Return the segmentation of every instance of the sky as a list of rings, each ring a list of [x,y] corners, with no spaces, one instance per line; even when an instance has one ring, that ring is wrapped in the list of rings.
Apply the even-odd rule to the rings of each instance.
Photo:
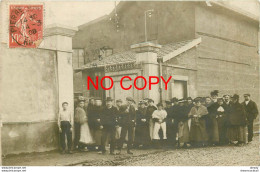
[[[75,27],[86,23],[97,18],[110,13],[114,9],[115,5],[115,1],[94,1],[80,0],[82,1],[77,0],[71,1],[73,0],[55,0],[57,1],[51,0],[44,0],[45,8],[45,26],[55,23]],[[253,13],[254,15],[259,17],[259,5],[258,0],[225,0],[224,3],[233,7],[239,8],[250,13]],[[18,3],[23,2],[21,3],[32,2],[43,2],[43,0],[4,0],[0,0],[1,4],[1,9],[0,11],[2,15],[0,18],[2,20],[0,26],[1,28],[0,33],[2,37],[1,32],[7,33],[8,29],[8,9],[6,4],[2,2]],[[117,0],[117,5],[119,2]]]
[[[58,23],[71,26],[77,26],[88,22],[104,15],[108,14],[113,10],[115,6],[115,2],[111,1],[97,2],[90,2],[84,1],[86,2],[78,1],[70,2],[66,1],[68,2],[45,2],[45,9],[46,25],[48,25],[54,23]]]
[[[59,23],[61,24],[73,26],[77,26],[88,22],[109,13],[113,10],[115,6],[115,2],[113,1],[98,1],[94,2],[88,1],[72,1],[74,2],[69,1],[55,2],[52,0],[53,1],[49,1],[45,2],[46,18],[46,25],[53,23]],[[242,9],[248,12],[253,13],[258,16],[259,16],[259,8],[257,8],[257,0],[233,0],[231,1],[224,1],[224,3],[232,6],[238,8]],[[119,1],[117,1],[118,5]]]

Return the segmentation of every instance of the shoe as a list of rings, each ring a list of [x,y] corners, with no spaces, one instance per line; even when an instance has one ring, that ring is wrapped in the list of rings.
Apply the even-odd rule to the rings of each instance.
[[[66,152],[67,151],[63,150],[62,149],[61,154],[65,154]]]
[[[127,152],[127,154],[133,155],[133,151],[132,153],[129,149]]]
[[[68,154],[72,154],[74,153],[70,150],[69,149]]]

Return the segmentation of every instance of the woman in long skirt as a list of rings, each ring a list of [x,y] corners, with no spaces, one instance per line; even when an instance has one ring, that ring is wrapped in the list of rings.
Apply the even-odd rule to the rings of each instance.
[[[212,143],[215,144],[224,144],[226,141],[226,128],[227,116],[226,107],[222,98],[218,98],[216,103],[212,106],[212,112],[210,115],[212,116],[210,116],[212,120],[212,131],[211,129]]]
[[[75,111],[75,116],[78,120],[80,123],[80,137],[79,141],[81,145],[81,149],[85,147],[86,145],[91,144],[93,143],[93,139],[91,135],[88,123],[88,120],[87,115],[84,109],[84,100],[81,100],[78,105],[78,106]]]
[[[201,146],[205,144],[207,142],[208,138],[208,136],[206,130],[205,120],[203,117],[208,114],[207,108],[205,106],[201,105],[201,99],[199,97],[194,100],[195,104],[194,108],[193,106],[188,116],[191,118],[190,138],[190,139],[193,145],[197,146]]]

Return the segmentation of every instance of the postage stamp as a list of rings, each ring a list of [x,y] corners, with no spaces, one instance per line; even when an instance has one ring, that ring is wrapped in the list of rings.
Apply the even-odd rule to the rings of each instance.
[[[29,5],[20,4],[16,5],[10,5],[9,10],[9,48],[37,48],[43,38],[43,5]]]

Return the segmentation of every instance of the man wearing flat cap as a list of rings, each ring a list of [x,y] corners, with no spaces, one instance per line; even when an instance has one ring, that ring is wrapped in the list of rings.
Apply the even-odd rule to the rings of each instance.
[[[247,114],[248,124],[248,142],[251,142],[253,138],[253,128],[254,118],[255,120],[258,114],[258,110],[257,106],[255,102],[251,100],[250,95],[251,94],[244,94],[244,102],[242,102],[242,104],[244,107]]]
[[[103,110],[102,114],[101,115],[101,126],[100,126],[102,130],[101,146],[102,152],[104,155],[106,152],[105,146],[109,137],[110,140],[110,153],[111,155],[115,155],[114,151],[115,149],[115,141],[116,127],[117,121],[116,123],[117,108],[113,106],[113,100],[111,97],[107,97],[106,102],[106,106]]]
[[[136,113],[135,108],[133,105],[135,102],[133,98],[131,97],[126,97],[127,105],[122,105],[123,111],[122,109],[121,118],[121,126],[122,126],[120,138],[120,142],[118,146],[119,150],[118,154],[122,153],[121,152],[122,147],[125,140],[126,134],[128,133],[127,151],[128,154],[133,154],[131,151],[131,149],[133,142],[134,126],[135,128]]]

